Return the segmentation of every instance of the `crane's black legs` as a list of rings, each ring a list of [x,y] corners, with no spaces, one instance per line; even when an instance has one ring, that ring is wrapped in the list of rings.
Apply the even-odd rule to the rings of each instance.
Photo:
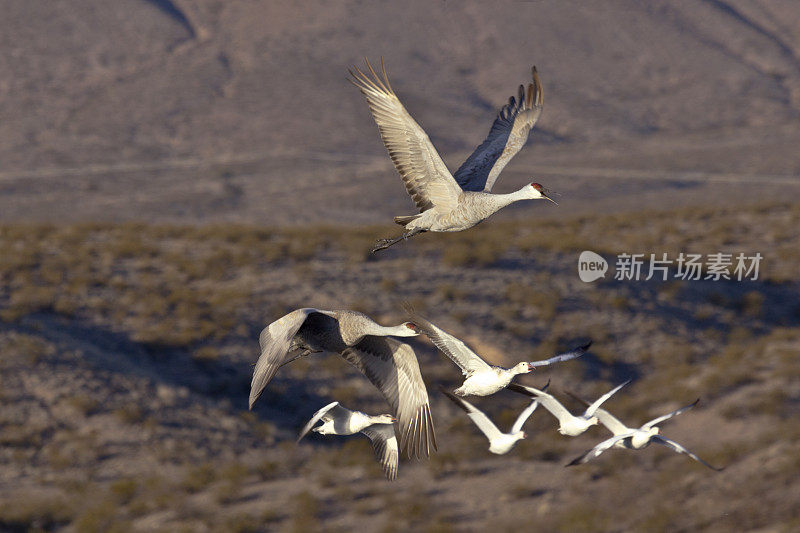
[[[417,229],[410,232],[405,233],[400,236],[395,238],[391,238],[381,239],[377,240],[375,246],[372,248],[370,253],[374,254],[378,251],[385,249],[403,240],[407,240],[407,239],[425,231],[421,229]]]

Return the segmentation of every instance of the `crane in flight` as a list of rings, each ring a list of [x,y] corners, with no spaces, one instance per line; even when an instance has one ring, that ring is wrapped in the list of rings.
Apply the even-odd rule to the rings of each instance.
[[[398,237],[379,240],[371,251],[374,253],[423,232],[454,232],[469,229],[511,203],[529,199],[544,199],[557,203],[550,196],[551,192],[538,183],[531,183],[514,192],[506,194],[492,194],[491,190],[503,168],[524,145],[532,128],[542,113],[542,88],[536,68],[532,69],[532,82],[526,88],[520,84],[517,98],[511,97],[496,118],[487,137],[455,172],[451,174],[425,132],[407,111],[391,87],[382,59],[380,77],[369,62],[365,59],[368,75],[356,67],[349,71],[352,77],[351,81],[366,98],[373,117],[378,126],[382,140],[409,194],[419,210],[419,214],[393,217],[395,222],[404,227],[404,233]]]

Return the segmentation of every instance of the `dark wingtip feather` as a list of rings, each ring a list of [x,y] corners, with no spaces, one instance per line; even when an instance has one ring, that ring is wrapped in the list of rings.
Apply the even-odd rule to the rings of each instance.
[[[384,83],[380,78],[366,57],[365,58],[366,65],[372,75],[374,80],[385,93],[389,94],[391,91]]]
[[[543,91],[542,87],[541,82],[538,75],[538,71],[535,66],[532,69],[532,74],[534,85],[535,91],[534,102],[536,106],[541,106],[543,101]]]
[[[510,390],[529,397],[535,398],[537,396],[523,387],[515,383],[511,383],[506,388]]]
[[[381,55],[380,59],[381,69],[383,77],[389,91],[389,92],[393,92],[391,88],[391,86],[385,67],[383,58]]]

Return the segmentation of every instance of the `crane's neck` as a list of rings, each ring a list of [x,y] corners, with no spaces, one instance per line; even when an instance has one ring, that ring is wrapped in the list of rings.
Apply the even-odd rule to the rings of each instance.
[[[525,187],[517,191],[504,194],[493,194],[491,195],[493,207],[495,212],[500,209],[518,201],[530,199],[533,199],[527,187]]]
[[[375,324],[367,334],[383,336],[392,336],[409,337],[416,336],[419,334],[404,324],[386,327]]]

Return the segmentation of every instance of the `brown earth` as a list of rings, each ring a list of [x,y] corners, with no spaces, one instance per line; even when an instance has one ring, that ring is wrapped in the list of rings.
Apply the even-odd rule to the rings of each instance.
[[[792,531],[797,529],[800,315],[797,269],[800,79],[800,8],[788,1],[405,3],[329,3],[155,0],[38,2],[6,1],[0,25],[0,317],[0,530],[135,531],[481,530],[608,531]],[[491,456],[475,427],[436,388],[459,384],[459,371],[422,338],[413,340],[430,393],[441,450],[428,461],[402,461],[398,482],[386,483],[363,438],[310,438],[296,447],[294,434],[318,407],[335,398],[350,407],[381,413],[386,405],[361,375],[333,356],[297,362],[281,370],[253,413],[245,407],[259,329],[293,307],[359,308],[386,324],[403,320],[401,302],[408,301],[495,363],[540,358],[591,337],[595,343],[587,356],[520,380],[593,396],[628,378],[634,379],[607,407],[631,425],[701,398],[699,406],[664,425],[663,432],[725,470],[718,474],[668,450],[611,451],[589,465],[566,469],[564,464],[606,436],[600,427],[572,440],[558,435],[548,414],[537,411],[525,429],[532,436],[504,457]],[[561,193],[559,207],[534,203],[510,208],[475,229],[456,235],[422,235],[373,259],[365,254],[374,238],[391,234],[390,216],[413,212],[361,96],[345,79],[347,68],[364,57],[384,58],[397,93],[454,169],[482,139],[499,107],[537,64],[545,89],[545,112],[528,145],[509,166],[497,189],[508,192],[535,178]],[[579,282],[574,263],[587,248],[611,260],[620,253],[761,253],[765,258],[757,281]],[[475,402],[506,428],[527,401],[507,392]]]

